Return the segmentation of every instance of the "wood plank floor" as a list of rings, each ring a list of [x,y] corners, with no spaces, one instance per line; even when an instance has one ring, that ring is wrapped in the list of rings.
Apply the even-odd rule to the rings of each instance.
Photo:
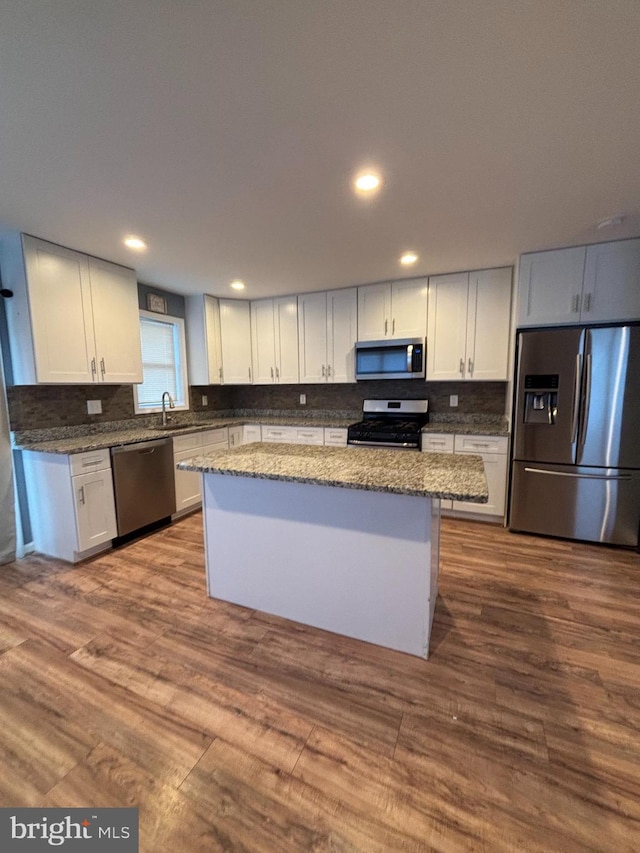
[[[139,806],[142,851],[148,853],[210,851],[428,851],[639,851],[640,843],[640,558],[637,553],[511,534],[495,526],[452,520],[443,521],[441,589],[436,611],[429,662],[206,598],[200,513],[158,533],[76,567],[36,555],[0,569],[0,806]]]

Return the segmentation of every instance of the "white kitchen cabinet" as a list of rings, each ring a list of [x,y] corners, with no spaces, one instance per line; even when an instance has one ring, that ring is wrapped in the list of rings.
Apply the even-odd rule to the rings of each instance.
[[[228,447],[228,436],[227,427],[213,429],[173,437],[174,468],[176,499],[176,512],[174,517],[199,507],[201,503],[201,474],[197,472],[180,470],[176,467],[178,463],[197,456],[205,455],[210,452]]]
[[[297,298],[293,296],[284,298],[261,300],[251,302],[251,331],[253,380],[253,384],[297,383],[299,378],[298,361],[298,341]]]
[[[261,432],[261,439],[263,442],[280,443],[295,443],[296,433],[296,427],[292,426],[282,426],[262,425]]]
[[[446,500],[441,501],[441,509],[455,515],[489,517],[493,520],[503,520],[505,511],[508,458],[508,438],[504,436],[422,433],[422,452],[459,453],[480,455],[483,460],[489,495],[488,504]]]
[[[493,269],[436,276],[429,278],[427,350],[427,381],[481,381],[485,380],[504,381],[508,379],[508,358],[511,303],[511,268]]]
[[[502,519],[505,513],[508,457],[508,441],[506,437],[457,435],[455,437],[454,453],[459,454],[463,453],[480,455],[483,460],[489,495],[488,504],[476,504],[468,502],[454,501],[452,505],[453,510],[476,515],[498,517]]]
[[[324,427],[324,444],[328,446],[340,446],[347,447],[347,428],[328,428]]]
[[[6,307],[15,384],[47,384],[52,383],[81,384],[106,383],[121,384],[143,382],[136,275],[133,270],[79,253],[26,235],[9,235],[1,242],[3,285],[14,291],[14,297]]]
[[[213,385],[222,383],[222,356],[219,299],[206,294],[185,297],[185,309],[188,367],[189,378],[192,385]]]
[[[519,268],[517,324],[521,327],[531,326],[624,321],[640,319],[640,238],[521,255]]]
[[[258,424],[245,424],[242,428],[242,443],[245,444],[253,443],[261,441],[261,426]]]
[[[228,427],[228,445],[230,448],[239,446],[243,444],[243,426],[240,425]]]
[[[298,312],[300,383],[322,383],[329,382],[342,383],[355,381],[354,347],[357,334],[357,297],[356,288],[300,295],[298,299]]]
[[[358,340],[364,341],[369,340],[396,339],[425,337],[427,320],[427,279],[419,279],[363,286],[358,288]]]
[[[222,364],[222,383],[227,384],[251,384],[252,380],[251,353],[251,328],[250,305],[248,301],[219,299]]]
[[[75,563],[102,550],[117,536],[117,531],[110,454],[108,449],[71,455],[53,454],[24,450],[23,458],[34,547],[37,552]]]

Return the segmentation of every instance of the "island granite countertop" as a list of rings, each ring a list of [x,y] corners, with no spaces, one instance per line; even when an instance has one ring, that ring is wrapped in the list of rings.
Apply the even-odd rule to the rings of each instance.
[[[205,456],[197,456],[179,463],[177,467],[182,470],[252,478],[276,480],[425,497],[487,503],[488,493],[482,457],[469,454],[442,454],[397,450],[391,459],[389,449],[326,447],[299,445],[253,443],[232,449],[213,452]]]

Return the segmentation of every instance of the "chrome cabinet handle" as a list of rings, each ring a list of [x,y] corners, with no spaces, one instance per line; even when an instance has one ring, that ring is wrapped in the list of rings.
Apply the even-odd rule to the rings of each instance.
[[[326,375],[325,366],[323,363],[322,368],[322,377],[325,377]]]
[[[248,372],[249,378],[249,382],[253,381],[252,380],[252,370],[250,366],[249,365]]]
[[[105,360],[103,356],[100,361],[100,366],[103,379],[106,371],[105,364]]]
[[[388,329],[388,319],[385,319],[384,332],[385,336],[387,335]]]
[[[221,365],[218,369],[219,374],[219,378],[222,382],[223,375],[222,374],[222,369]]]
[[[96,365],[96,361],[95,357],[91,359],[91,370],[92,376],[95,376],[97,372]]]
[[[587,293],[584,297],[583,309],[585,312],[589,312],[591,307],[591,301],[592,295],[591,293]]]
[[[102,460],[96,460],[92,461],[83,461],[82,463],[82,468],[98,465],[100,464]]]
[[[395,318],[393,318],[392,323],[392,335],[395,334]]]
[[[331,365],[327,365],[327,377],[328,379],[331,375]]]
[[[468,371],[470,375],[473,375],[473,363],[470,357],[468,360]]]
[[[461,357],[460,360],[459,371],[461,375],[464,375],[464,361]]]
[[[572,312],[574,313],[578,313],[580,309],[580,294],[576,294],[573,298]]]
[[[86,503],[84,486],[81,486],[79,492],[79,500],[80,504],[84,505]]]
[[[273,366],[270,369],[272,382],[274,379],[274,370]]]
[[[277,365],[275,369],[276,380],[279,380],[279,369]]]

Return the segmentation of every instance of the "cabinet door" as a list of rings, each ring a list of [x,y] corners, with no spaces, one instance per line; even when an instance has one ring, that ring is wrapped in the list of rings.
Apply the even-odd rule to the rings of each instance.
[[[242,443],[245,444],[257,442],[261,442],[261,429],[260,425],[243,425]]]
[[[87,256],[24,235],[23,243],[32,331],[36,379],[38,383],[91,383],[96,380],[95,347],[91,303],[91,289]],[[136,333],[139,341],[139,329]]]
[[[511,268],[495,269],[469,273],[469,290],[467,320],[466,359],[466,378],[473,380],[507,380],[511,299]]]
[[[468,273],[437,276],[429,278],[428,303],[427,363],[427,380],[463,380],[466,374],[466,342],[467,320],[468,286],[469,277]]]
[[[238,300],[225,300],[219,300],[222,355],[222,374],[224,384],[250,384],[252,380],[251,357],[251,330],[250,307],[249,302]]]
[[[220,322],[220,309],[218,299],[205,294],[204,299],[204,347],[208,382],[201,384],[222,384],[222,352]]]
[[[388,283],[365,286],[357,288],[357,308],[358,318],[357,339],[362,341],[371,340],[380,340],[391,335],[391,324],[390,320],[391,308],[391,287]]]
[[[201,500],[201,479],[202,475],[198,472],[188,471],[183,471],[176,468],[175,473],[176,513],[200,504]],[[199,455],[203,452],[201,448],[196,448],[174,452],[174,467],[178,463],[185,460]]]
[[[517,322],[518,326],[552,325],[580,322],[580,308],[585,260],[585,247],[577,247],[522,255],[520,259],[518,282],[518,297]]]
[[[327,351],[328,355],[327,376],[327,381],[337,383],[349,383],[355,381],[355,344],[357,337],[357,292],[355,288],[344,290],[327,292]]]
[[[586,323],[634,320],[640,319],[640,239],[635,239],[589,246],[586,252],[586,262],[582,306],[582,321]]]
[[[507,464],[507,456],[502,454],[482,453],[489,494],[488,504],[481,504],[458,501],[453,501],[453,509],[465,512],[503,517],[505,510]]]
[[[421,448],[422,452],[442,453],[453,454],[454,442],[454,436],[450,434],[423,433],[421,443]],[[449,499],[441,499],[440,504],[441,510],[451,510],[453,502]]]
[[[143,381],[138,294],[136,275],[133,270],[96,259],[90,257],[89,266],[98,381],[115,384],[131,384]]]
[[[220,314],[218,298],[207,295],[192,295],[185,298],[186,337],[188,361],[189,384],[196,385],[222,384],[222,363],[220,329]]]
[[[251,336],[253,379],[253,384],[271,384],[276,381],[275,372],[276,359],[275,354],[274,315],[274,304],[272,299],[251,302]]]
[[[396,339],[420,337],[425,339],[427,328],[427,305],[428,279],[394,282],[391,288],[391,336]]]
[[[281,383],[292,384],[299,382],[298,323],[297,297],[295,296],[278,299],[274,299],[274,327],[275,349],[275,363],[276,381]]]
[[[327,357],[327,293],[317,293],[305,294],[298,296],[298,330],[300,379],[300,383],[317,383],[326,381]]]
[[[117,536],[115,508],[111,468],[72,477],[76,523],[78,551],[83,551],[110,540]]]

